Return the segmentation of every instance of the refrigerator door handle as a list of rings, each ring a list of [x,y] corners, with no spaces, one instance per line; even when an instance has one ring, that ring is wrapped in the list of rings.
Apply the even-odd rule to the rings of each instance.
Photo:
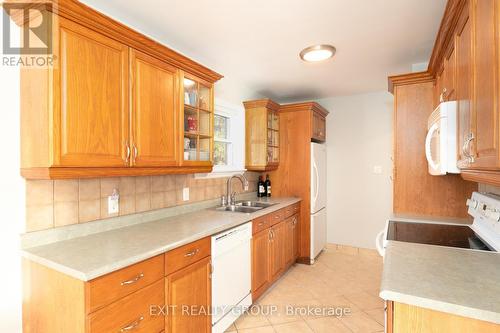
[[[315,207],[319,194],[319,177],[318,170],[316,164],[316,163],[313,159],[313,168],[315,177],[314,178],[315,182],[314,189],[315,189],[314,198],[312,203],[312,207]]]

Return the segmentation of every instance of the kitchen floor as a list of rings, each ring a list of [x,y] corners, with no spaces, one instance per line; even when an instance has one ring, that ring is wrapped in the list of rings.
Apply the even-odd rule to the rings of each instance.
[[[378,296],[382,270],[382,259],[376,251],[329,245],[313,266],[301,265],[295,265],[258,301],[248,314],[242,315],[227,332],[252,333],[284,332],[288,333],[301,332],[313,332],[344,333],[357,332],[361,333],[384,332],[384,303]],[[346,311],[337,317],[332,311]],[[316,310],[321,313],[311,313]]]

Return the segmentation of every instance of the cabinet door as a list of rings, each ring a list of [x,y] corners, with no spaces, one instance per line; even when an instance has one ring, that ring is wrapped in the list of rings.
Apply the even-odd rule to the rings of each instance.
[[[293,263],[294,259],[294,247],[293,249],[294,241],[294,229],[293,220],[292,218],[288,218],[285,222],[285,226],[284,249],[284,266],[287,267],[291,265]]]
[[[466,141],[471,134],[471,97],[472,75],[472,45],[471,22],[469,14],[469,7],[466,6],[461,14],[457,30],[457,35],[455,40],[456,58],[456,75],[457,117],[458,135],[457,142],[458,166],[461,168],[467,168],[469,163],[468,158],[470,150]]]
[[[195,332],[211,332],[211,319],[209,313],[211,302],[211,284],[210,275],[211,265],[210,256],[166,277],[166,305],[169,312],[166,318],[166,332],[186,333]]]
[[[456,100],[455,78],[456,72],[456,54],[454,45],[453,43],[452,48],[448,53],[444,61],[443,80],[443,94],[445,101],[452,101]]]
[[[132,164],[140,167],[155,166],[173,166],[178,164],[177,121],[179,110],[177,99],[178,93],[178,74],[175,68],[157,59],[138,51],[131,50],[132,110],[131,116],[132,122]]]
[[[285,263],[285,251],[284,247],[285,241],[285,229],[286,231],[285,221],[282,221],[271,228],[271,232],[270,255],[269,263],[270,261],[270,282],[274,281],[280,276],[284,269]]]
[[[312,116],[312,130],[313,136],[312,134],[313,139],[317,140],[322,142],[326,140],[326,119],[322,116],[319,114],[313,111]]]
[[[293,261],[294,263],[299,256],[299,224],[298,226],[299,220],[299,214],[297,214],[292,217],[293,237],[293,243],[292,247],[293,251]]]
[[[475,154],[475,160],[471,167],[475,168],[498,168],[498,129],[497,72],[498,68],[497,63],[497,49],[498,40],[495,33],[497,26],[497,1],[493,0],[473,0],[474,34],[474,80],[473,117],[475,121],[475,125],[473,129],[474,138],[472,148]]]
[[[252,297],[255,301],[265,290],[269,284],[269,270],[270,248],[271,229],[265,229],[254,235],[252,239]]]
[[[112,39],[60,17],[59,68],[54,70],[54,136],[55,148],[54,159],[55,165],[79,167],[116,167],[125,165],[129,126],[128,81],[128,47]]]

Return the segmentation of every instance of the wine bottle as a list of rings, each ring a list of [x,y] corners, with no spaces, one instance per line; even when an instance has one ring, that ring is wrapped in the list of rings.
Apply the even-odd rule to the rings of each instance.
[[[265,193],[267,197],[271,197],[271,182],[268,174],[266,175],[265,188]]]
[[[265,184],[263,180],[262,176],[259,176],[258,187],[257,197],[264,197],[265,195]]]

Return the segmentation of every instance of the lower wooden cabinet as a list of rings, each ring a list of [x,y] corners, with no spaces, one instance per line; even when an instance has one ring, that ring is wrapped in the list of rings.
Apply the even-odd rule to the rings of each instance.
[[[285,265],[285,241],[286,229],[285,220],[271,227],[271,238],[269,256],[270,276],[270,280],[273,281],[275,280],[283,273]]]
[[[271,236],[271,230],[268,228],[253,235],[252,242],[252,282],[252,298],[255,300],[266,290],[270,282],[269,275],[269,259]]]
[[[209,313],[211,302],[211,259],[208,257],[167,276],[165,280],[166,305],[168,310],[168,314],[165,321],[166,332],[187,333],[193,332],[202,333],[211,331],[211,319]]]
[[[93,313],[88,316],[88,333],[95,333],[120,332],[161,332],[164,328],[165,324],[163,315],[150,316],[150,307],[163,307],[165,303],[164,284],[164,278],[146,287],[104,308]]]
[[[298,220],[300,211],[293,208],[298,206],[296,205],[285,208],[284,210],[272,213],[254,220],[253,225],[252,252],[252,301],[257,300],[268,288],[274,282],[297,260],[299,252],[298,242],[299,238]],[[292,207],[296,214],[287,218],[285,212],[290,210]],[[264,225],[262,221],[270,221],[275,224],[264,229]],[[279,217],[279,221],[274,217]]]
[[[396,302],[387,302],[387,328],[386,332],[391,333],[418,333],[441,332],[466,333],[478,332],[485,333],[496,333],[500,331],[500,325],[492,323],[446,313],[419,307]]]

